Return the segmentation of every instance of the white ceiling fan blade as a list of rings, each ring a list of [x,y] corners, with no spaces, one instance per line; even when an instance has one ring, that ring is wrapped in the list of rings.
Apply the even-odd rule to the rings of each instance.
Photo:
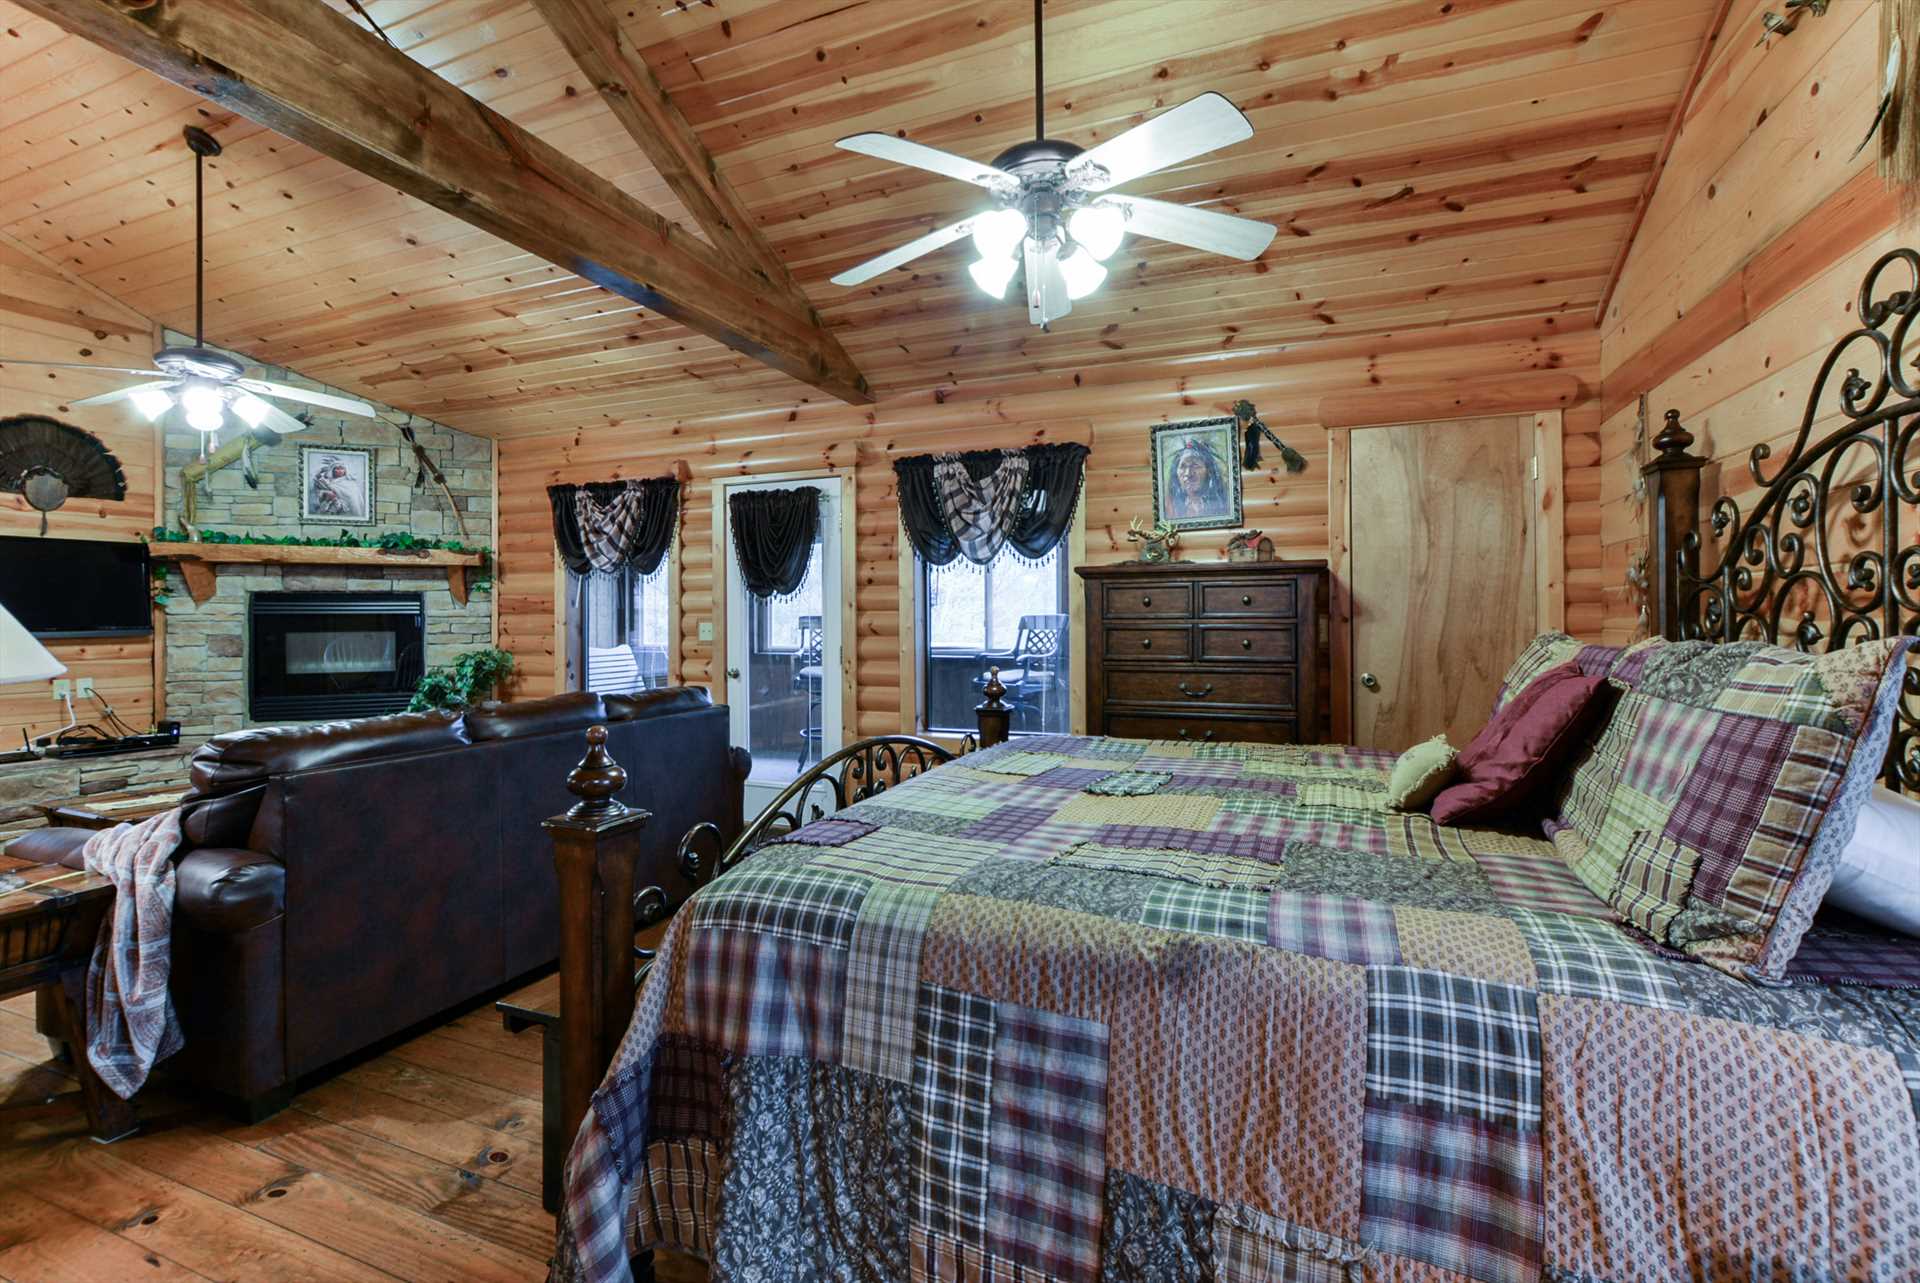
[[[1055,247],[1037,248],[1030,237],[1025,243],[1025,286],[1028,298],[1030,323],[1044,325],[1069,313],[1072,306],[1065,279],[1060,268]]]
[[[839,139],[835,145],[839,148],[899,164],[917,168],[987,188],[1014,184],[1017,180],[1005,171],[957,155],[881,132],[866,132]]]
[[[257,426],[268,429],[283,436],[300,432],[306,429],[309,425],[263,401],[265,412]]]
[[[1101,191],[1253,136],[1252,125],[1233,103],[1218,93],[1208,91],[1083,153],[1067,166],[1067,178],[1085,190]]]
[[[833,284],[843,286],[858,285],[923,255],[932,252],[967,236],[972,230],[972,219],[968,218],[928,233],[889,252],[868,260],[831,278]]]
[[[0,365],[21,365],[48,368],[61,368],[87,370],[105,374],[126,374],[169,379],[176,377],[162,370],[104,366],[87,363],[71,363],[18,359],[0,356]]]
[[[301,402],[363,417],[375,417],[375,411],[368,402],[267,381],[243,378],[234,381],[235,385],[256,394]]]
[[[1128,232],[1246,261],[1260,256],[1278,232],[1272,224],[1209,210],[1140,197],[1120,195],[1104,198],[1128,211]]]
[[[131,385],[109,392],[68,402],[70,406],[107,404],[127,399],[147,389],[166,389],[176,386],[177,380],[169,378],[161,381]]]

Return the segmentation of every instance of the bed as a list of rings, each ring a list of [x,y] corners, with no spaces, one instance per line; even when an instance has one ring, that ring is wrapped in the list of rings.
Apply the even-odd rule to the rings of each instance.
[[[1815,915],[1828,862],[1875,774],[1910,787],[1920,775],[1903,633],[1915,632],[1920,558],[1898,516],[1920,503],[1914,395],[1899,368],[1899,341],[1920,304],[1920,258],[1902,250],[1877,265],[1862,289],[1860,324],[1824,368],[1799,436],[1745,518],[1721,500],[1703,538],[1696,518],[1701,467],[1676,419],[1654,444],[1648,601],[1661,637],[1623,648],[1546,635],[1513,662],[1502,703],[1558,664],[1603,676],[1618,701],[1522,823],[1463,829],[1381,806],[1392,756],[1360,749],[1033,736],[958,757],[892,744],[887,787],[847,788],[762,818],[672,921],[569,1156],[554,1275],[563,1282],[628,1278],[631,1260],[662,1244],[707,1258],[715,1280],[1330,1282],[1920,1279],[1920,942]],[[1875,344],[1880,380],[1845,379],[1840,428],[1810,436],[1828,370],[1851,342]],[[1829,488],[1894,530],[1880,546],[1838,552],[1822,537]],[[1876,300],[1875,279],[1896,263],[1916,287]]]

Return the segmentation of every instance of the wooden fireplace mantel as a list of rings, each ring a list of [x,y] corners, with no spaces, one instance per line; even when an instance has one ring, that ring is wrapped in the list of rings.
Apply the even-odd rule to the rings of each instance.
[[[464,605],[468,601],[469,577],[483,565],[483,555],[439,549],[387,550],[379,548],[185,542],[154,542],[149,545],[153,558],[178,562],[190,595],[197,604],[206,602],[215,593],[217,564],[344,565],[390,567],[426,566],[444,568],[453,599]]]

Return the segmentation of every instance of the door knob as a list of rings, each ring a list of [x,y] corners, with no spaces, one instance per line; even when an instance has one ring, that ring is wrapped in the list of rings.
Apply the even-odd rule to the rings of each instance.
[[[1362,686],[1369,690],[1378,690],[1380,685],[1378,679],[1370,672],[1361,673],[1360,680]]]
[[[741,671],[737,668],[729,667],[726,671],[727,677],[731,679],[737,679],[741,677]]]

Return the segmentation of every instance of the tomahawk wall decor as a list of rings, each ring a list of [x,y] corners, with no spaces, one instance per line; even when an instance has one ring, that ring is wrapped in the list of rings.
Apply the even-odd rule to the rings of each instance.
[[[374,480],[371,450],[335,447],[303,446],[301,450],[301,514],[303,519],[348,524],[372,524],[374,510]]]
[[[1155,426],[1150,432],[1155,520],[1183,530],[1230,528],[1243,525],[1242,496],[1235,423],[1229,416]]]

